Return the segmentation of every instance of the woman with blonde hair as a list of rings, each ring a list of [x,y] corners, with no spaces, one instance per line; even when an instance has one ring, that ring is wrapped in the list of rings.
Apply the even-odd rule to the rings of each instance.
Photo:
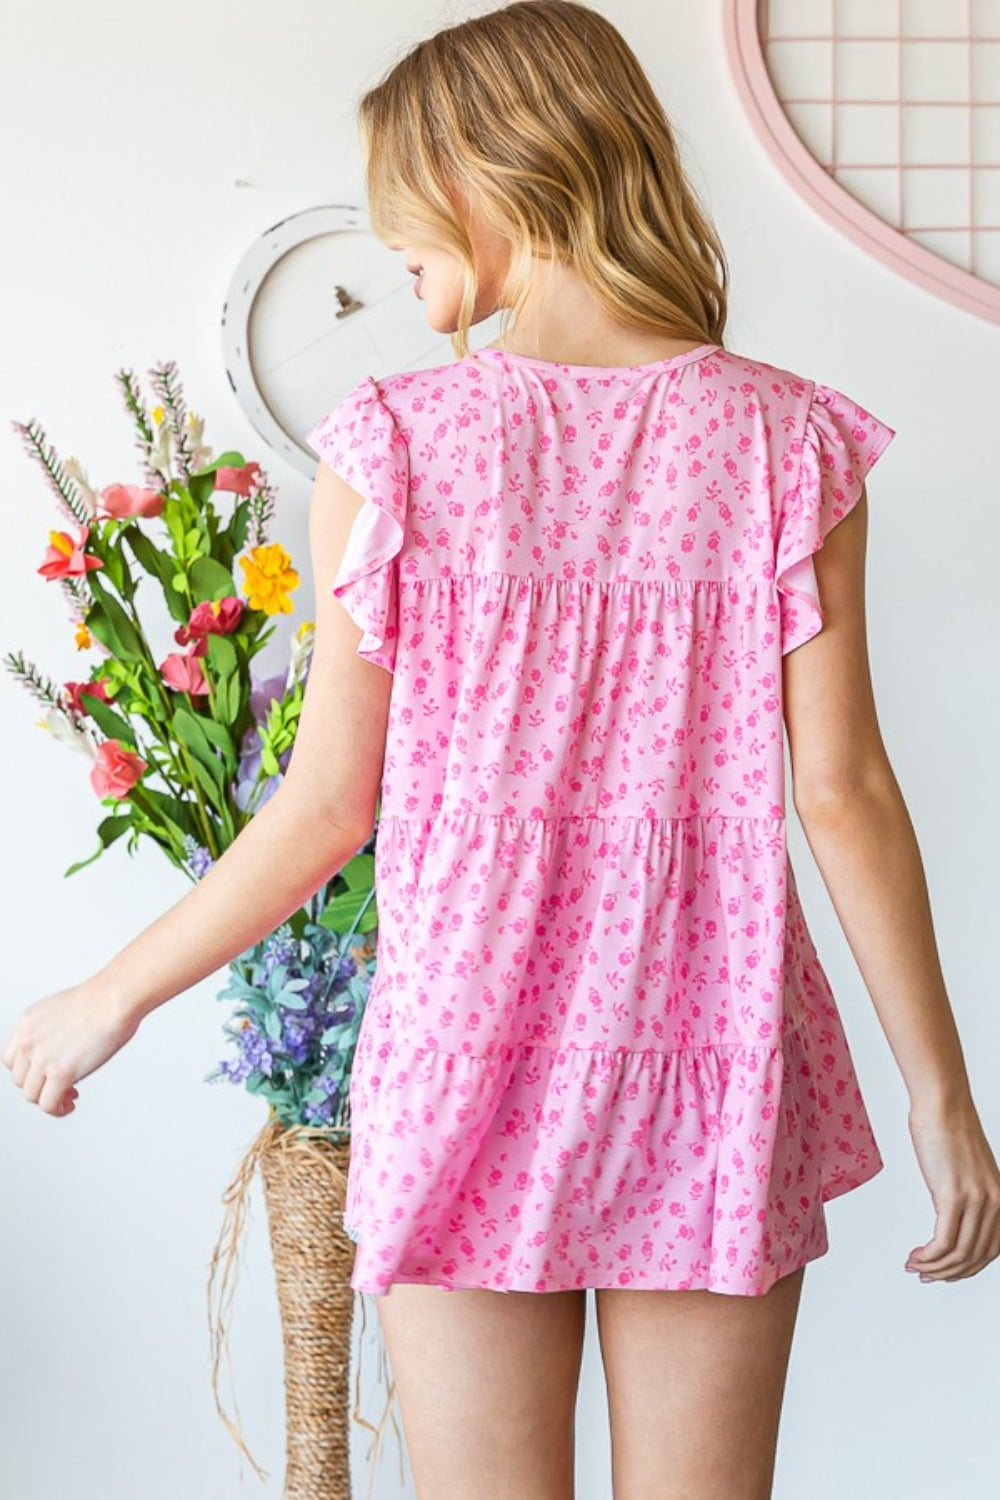
[[[372,226],[407,261],[431,328],[453,336],[453,362],[361,380],[308,435],[320,459],[309,518],[316,593],[316,649],[294,754],[282,786],[198,886],[83,985],[38,1002],[21,1016],[2,1057],[25,1096],[53,1114],[71,1114],[79,1082],[125,1043],[143,1017],[275,928],[377,829],[378,963],[351,1076],[352,1150],[344,1225],[358,1244],[351,1285],[377,1297],[420,1500],[565,1500],[574,1493],[574,1423],[588,1289],[593,1289],[608,1393],[615,1500],[757,1500],[770,1494],[786,1372],[806,1264],[828,1251],[824,1203],[867,1182],[883,1168],[835,1000],[806,926],[787,852],[783,748],[787,730],[795,805],[909,1092],[911,1138],[937,1214],[933,1236],[906,1261],[927,1282],[973,1276],[1000,1255],[1000,1175],[974,1105],[936,949],[919,849],[879,731],[868,667],[864,602],[867,473],[895,432],[844,392],[724,347],[728,275],[721,245],[683,172],[672,128],[632,50],[605,17],[574,0],[523,0],[446,28],[412,48],[360,102]],[[500,339],[473,352],[468,330],[502,310]]]

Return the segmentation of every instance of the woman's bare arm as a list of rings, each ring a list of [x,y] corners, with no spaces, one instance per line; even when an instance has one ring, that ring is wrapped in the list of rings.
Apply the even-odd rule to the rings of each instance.
[[[864,492],[853,510],[832,529],[813,559],[824,615],[823,629],[783,658],[783,690],[795,809],[910,1095],[910,1132],[939,1216],[935,1238],[915,1256],[922,1266],[937,1273],[971,1274],[1000,1253],[1000,1174],[980,1124],[937,947],[925,873],[913,826],[881,736],[870,675],[864,602],[867,498]]]
[[[864,493],[852,512],[833,528],[813,560],[824,613],[824,627],[810,640],[786,654],[784,661],[784,708],[792,772],[795,809],[907,1087],[911,1104],[954,1104],[968,1099],[969,1081],[937,949],[925,873],[911,820],[882,740],[870,677],[864,599],[867,498]]]

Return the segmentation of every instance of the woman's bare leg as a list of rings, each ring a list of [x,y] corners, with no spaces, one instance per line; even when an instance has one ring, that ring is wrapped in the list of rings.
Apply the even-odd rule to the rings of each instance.
[[[747,1297],[704,1290],[680,1291],[597,1289],[596,1308],[599,1342],[606,1375],[610,1419],[614,1500],[769,1500],[772,1491],[781,1405],[805,1267],[781,1277],[763,1297]]]
[[[575,1414],[585,1326],[585,1292],[525,1293],[473,1289],[451,1290],[399,1282],[375,1301],[398,1395],[406,1446],[419,1500],[573,1500]]]

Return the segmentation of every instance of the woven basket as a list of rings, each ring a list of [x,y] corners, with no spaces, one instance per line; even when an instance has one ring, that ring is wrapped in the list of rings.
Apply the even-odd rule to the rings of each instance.
[[[271,1118],[247,1151],[224,1198],[228,1211],[213,1258],[208,1291],[215,1356],[213,1382],[220,1417],[261,1478],[267,1475],[252,1458],[238,1428],[223,1411],[218,1394],[218,1374],[226,1327],[222,1314],[232,1297],[227,1288],[245,1217],[248,1191],[258,1164],[263,1183],[283,1335],[286,1406],[286,1459],[284,1500],[351,1500],[348,1416],[375,1435],[371,1457],[376,1457],[395,1394],[384,1349],[380,1344],[380,1367],[387,1394],[385,1411],[376,1426],[360,1414],[361,1369],[359,1363],[353,1413],[348,1402],[355,1294],[349,1283],[356,1249],[342,1226],[350,1145],[333,1143],[326,1131],[302,1126],[290,1128]],[[226,1254],[215,1319],[211,1313],[216,1273]],[[397,1425],[402,1469],[402,1445]]]

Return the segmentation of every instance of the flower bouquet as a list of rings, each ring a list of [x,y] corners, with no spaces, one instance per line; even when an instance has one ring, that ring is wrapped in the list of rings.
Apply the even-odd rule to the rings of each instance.
[[[309,669],[315,626],[306,620],[291,639],[287,671],[261,679],[251,665],[274,633],[274,616],[291,614],[299,578],[283,545],[269,540],[275,494],[259,464],[232,450],[214,458],[203,440],[203,423],[187,406],[175,366],[171,361],[149,371],[157,404],[148,410],[131,371],[116,374],[142,465],[141,481],[94,488],[76,459],[60,460],[36,422],[12,424],[47,480],[62,516],[37,571],[63,593],[77,651],[89,654],[88,668],[59,683],[44,675],[18,651],[7,653],[4,664],[42,706],[41,727],[88,759],[90,785],[102,808],[96,851],[65,870],[74,875],[124,837],[130,855],[146,836],[193,882],[201,877],[280,784],[291,753]],[[375,967],[374,835],[290,920],[232,961],[220,998],[236,1005],[224,1029],[234,1050],[205,1080],[237,1083],[268,1102],[268,1119],[225,1195],[227,1215],[209,1280],[209,1314],[224,1241],[229,1245],[213,1336],[215,1403],[245,1453],[246,1445],[218,1402],[218,1368],[224,1333],[222,1298],[237,1249],[246,1195],[256,1165],[262,1168],[285,1336],[288,1446],[285,1495],[348,1494],[347,1394],[353,1297],[349,1284],[354,1247],[341,1226],[350,1136],[349,1079],[358,1033]],[[306,1252],[319,1243],[328,1248],[323,1258]]]

